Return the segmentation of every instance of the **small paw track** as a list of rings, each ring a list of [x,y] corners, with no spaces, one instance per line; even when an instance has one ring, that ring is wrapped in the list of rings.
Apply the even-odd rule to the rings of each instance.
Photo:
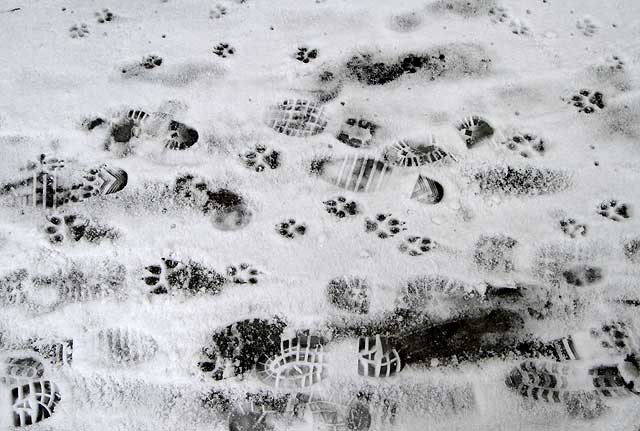
[[[391,213],[379,213],[373,218],[367,217],[365,221],[365,232],[374,234],[381,239],[386,239],[396,235],[402,231],[406,230],[405,223],[392,215]]]

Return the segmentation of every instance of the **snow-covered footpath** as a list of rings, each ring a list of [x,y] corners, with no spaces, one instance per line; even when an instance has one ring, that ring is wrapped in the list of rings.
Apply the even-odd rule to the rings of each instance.
[[[444,0],[424,1],[270,0],[1,0],[0,15],[0,429],[110,430],[640,430],[640,341],[640,214],[640,3],[633,0]]]

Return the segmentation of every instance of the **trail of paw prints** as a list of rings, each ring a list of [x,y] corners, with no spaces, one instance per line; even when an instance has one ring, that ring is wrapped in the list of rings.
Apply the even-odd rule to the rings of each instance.
[[[600,215],[613,221],[622,221],[631,217],[630,208],[628,204],[620,202],[618,200],[612,199],[607,201],[603,201],[599,206],[597,213]]]
[[[227,278],[231,280],[234,284],[257,284],[262,273],[262,272],[247,263],[241,263],[238,265],[231,265],[226,269]]]
[[[96,21],[101,24],[113,21],[115,17],[113,13],[107,8],[105,8],[100,11],[96,12],[95,12],[94,16],[96,17]]]
[[[581,31],[584,36],[591,37],[595,35],[598,32],[600,25],[593,20],[592,18],[588,17],[584,17],[576,22],[576,28]]]
[[[546,148],[546,142],[541,138],[535,135],[527,133],[516,133],[501,142],[500,145],[512,152],[524,158],[530,158],[536,156],[540,156],[544,155]]]
[[[225,281],[225,277],[215,271],[197,262],[190,260],[184,262],[171,258],[162,258],[161,263],[150,265],[145,268],[146,276],[142,278],[147,286],[152,289],[149,293],[156,294],[162,294],[175,293],[179,291],[185,292],[191,294],[206,293],[215,295],[220,292]]]
[[[220,19],[224,17],[228,13],[227,8],[220,4],[216,4],[210,11],[209,14],[209,18],[212,19]]]
[[[570,100],[566,102],[578,108],[578,112],[590,114],[605,108],[604,96],[602,92],[586,89],[582,89],[576,94],[572,95]]]
[[[297,237],[305,235],[307,228],[305,224],[299,222],[292,218],[285,221],[278,223],[275,227],[278,234],[285,238],[289,239],[293,239]]]
[[[399,246],[400,253],[406,254],[410,256],[420,256],[425,254],[431,251],[436,247],[436,243],[429,238],[420,236],[413,235],[407,237],[403,240]]]
[[[104,240],[116,240],[119,236],[119,232],[112,227],[96,223],[82,216],[75,214],[71,214],[63,215],[55,214],[46,216],[47,222],[44,229],[45,233],[52,244],[58,244],[67,243],[71,241],[77,242],[83,240],[93,243],[98,243]]]
[[[82,23],[78,25],[76,24],[72,25],[69,29],[69,33],[71,38],[83,38],[88,36],[90,32],[88,27],[86,23]]]
[[[573,218],[563,218],[559,223],[561,229],[564,234],[571,238],[577,238],[586,236],[587,232],[587,226],[583,224],[579,223]]]
[[[373,218],[367,217],[365,221],[365,232],[375,234],[378,238],[385,239],[393,237],[399,233],[406,230],[405,222],[395,217],[390,213],[379,213]]]
[[[261,172],[265,171],[267,167],[273,170],[280,167],[280,153],[261,144],[257,144],[254,148],[250,149],[239,155],[242,162],[246,167],[254,170],[257,172]]]
[[[357,203],[352,200],[348,200],[343,196],[338,196],[334,199],[330,199],[323,202],[325,209],[328,213],[333,215],[338,218],[343,218],[356,216],[359,213]]]
[[[295,56],[296,60],[306,64],[313,60],[315,60],[318,56],[318,49],[305,47],[304,46],[298,48]]]
[[[225,42],[220,42],[222,43],[218,43],[213,49],[212,52],[216,55],[220,57],[225,58],[228,56],[232,55],[235,53],[235,49],[227,43]]]

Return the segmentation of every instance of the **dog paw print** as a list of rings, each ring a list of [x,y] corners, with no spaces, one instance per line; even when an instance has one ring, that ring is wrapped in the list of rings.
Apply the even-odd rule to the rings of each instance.
[[[213,48],[212,52],[216,55],[220,57],[225,58],[229,55],[233,55],[235,51],[234,48],[227,43],[222,42],[218,44]]]
[[[165,294],[180,290],[188,293],[195,294],[203,292],[212,294],[216,294],[220,292],[225,281],[225,277],[197,262],[190,260],[183,262],[179,260],[171,258],[162,258],[162,262],[158,265],[150,265],[145,268],[146,275],[142,278],[147,286],[152,287],[151,294]]]
[[[211,19],[220,19],[227,14],[227,8],[219,4],[216,4],[214,8],[210,10],[209,17]]]
[[[611,71],[619,71],[624,69],[625,67],[625,62],[621,56],[613,54],[613,55],[608,56],[605,61]]]
[[[240,284],[257,284],[261,272],[253,267],[246,263],[241,263],[238,265],[232,265],[227,268],[227,276],[233,283]]]
[[[605,106],[603,93],[597,91],[593,91],[586,89],[582,89],[577,94],[573,95],[568,103],[578,108],[578,112],[582,112],[588,114],[595,112],[597,107],[598,110],[604,109]]]
[[[521,157],[528,158],[537,155],[543,155],[546,148],[546,145],[543,139],[535,135],[526,133],[524,134],[517,133],[500,143],[509,150],[520,155]]]
[[[113,21],[114,17],[113,13],[108,9],[106,8],[99,11],[94,14],[98,23],[104,23]]]
[[[603,277],[601,268],[583,265],[581,266],[577,266],[563,271],[562,275],[568,284],[578,287],[585,285],[590,285],[602,280]]]
[[[510,17],[509,11],[507,8],[500,6],[496,6],[489,9],[488,13],[492,22],[496,23],[501,22],[506,22]]]
[[[406,231],[405,222],[402,221],[394,217],[390,213],[386,214],[380,213],[373,218],[366,218],[365,223],[365,232],[369,233],[373,233],[377,236],[382,239],[393,237],[402,231]]]
[[[531,34],[531,30],[528,24],[523,20],[519,18],[514,18],[516,19],[511,20],[509,26],[510,31],[514,34],[519,35],[527,36]]]
[[[50,242],[54,244],[59,244],[69,240],[78,241],[83,237],[89,221],[83,217],[71,214],[66,216],[58,215],[51,215],[46,217],[47,222],[44,230],[47,235]]]
[[[278,151],[272,150],[261,144],[258,144],[253,148],[239,155],[243,164],[248,168],[250,168],[258,172],[264,171],[267,167],[271,169],[277,169],[280,165],[280,154]]]
[[[630,209],[628,204],[623,203],[613,199],[611,200],[602,202],[599,207],[597,213],[604,217],[608,218],[614,221],[619,221],[630,218]]]
[[[82,38],[89,35],[89,30],[87,24],[83,23],[79,25],[72,25],[69,29],[70,36],[73,38]]]
[[[336,138],[341,142],[355,148],[365,148],[371,146],[378,127],[375,123],[361,118],[358,119],[354,118],[348,118],[342,126]]]
[[[163,59],[160,57],[156,55],[149,55],[145,57],[143,57],[141,64],[145,69],[152,69],[156,67],[158,67],[162,65]]]
[[[405,238],[399,246],[399,249],[402,253],[407,254],[410,256],[419,256],[429,252],[435,247],[435,243],[431,239],[427,237],[415,236],[409,236]]]
[[[563,233],[571,238],[576,238],[582,236],[586,236],[587,230],[586,225],[578,223],[575,219],[571,218],[565,218],[559,222],[561,229]]]
[[[330,199],[323,202],[325,206],[325,210],[329,213],[339,218],[344,218],[350,216],[354,216],[358,214],[357,202],[349,200],[342,196],[339,196],[334,199]]]
[[[299,61],[304,63],[308,63],[312,60],[316,59],[318,55],[318,50],[316,49],[310,49],[306,47],[299,47],[296,54],[295,58]]]
[[[599,25],[592,19],[588,17],[583,17],[585,18],[579,19],[576,23],[576,28],[580,30],[584,35],[588,37],[592,37],[599,29]]]
[[[301,236],[305,234],[307,229],[305,224],[299,223],[294,219],[289,219],[289,220],[276,224],[276,231],[282,236],[289,239],[293,239],[297,236]]]

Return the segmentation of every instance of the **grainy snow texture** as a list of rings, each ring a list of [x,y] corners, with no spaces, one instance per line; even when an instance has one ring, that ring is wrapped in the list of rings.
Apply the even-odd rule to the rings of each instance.
[[[633,0],[360,0],[2,0],[0,10],[0,429],[161,431],[373,430],[617,430],[640,431],[640,2]]]

